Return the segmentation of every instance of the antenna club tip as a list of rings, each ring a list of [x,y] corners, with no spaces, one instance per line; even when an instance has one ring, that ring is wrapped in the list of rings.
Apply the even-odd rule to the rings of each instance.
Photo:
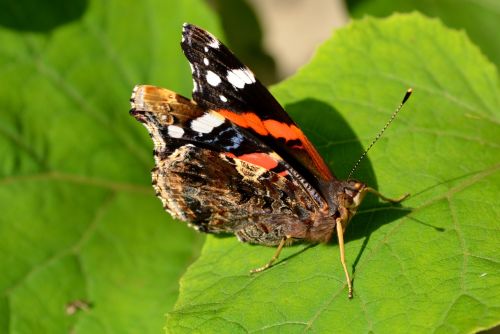
[[[403,99],[401,104],[403,104],[407,101],[411,94],[412,94],[413,90],[412,88],[409,88],[406,93]]]

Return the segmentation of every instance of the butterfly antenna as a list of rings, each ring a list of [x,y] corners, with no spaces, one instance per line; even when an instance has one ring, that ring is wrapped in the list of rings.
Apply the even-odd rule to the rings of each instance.
[[[403,106],[409,98],[412,93],[412,88],[409,88],[406,93],[400,104],[387,122],[384,126],[372,141],[368,148],[367,148],[355,164],[349,174],[347,179],[350,180],[352,175],[358,167],[360,163],[364,158],[367,154],[368,152],[379,139],[401,110]]]

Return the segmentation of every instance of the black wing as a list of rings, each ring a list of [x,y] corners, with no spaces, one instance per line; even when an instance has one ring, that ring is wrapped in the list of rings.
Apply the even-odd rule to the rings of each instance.
[[[248,130],[279,154],[311,184],[318,190],[322,184],[327,183],[333,179],[333,175],[313,145],[276,100],[247,67],[240,62],[233,53],[210,33],[200,28],[190,24],[184,24],[181,46],[191,66],[194,84],[193,97],[197,104],[206,109],[215,110],[235,124]]]

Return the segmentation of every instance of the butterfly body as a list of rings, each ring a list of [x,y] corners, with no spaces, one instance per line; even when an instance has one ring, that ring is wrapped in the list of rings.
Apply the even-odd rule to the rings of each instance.
[[[255,271],[260,271],[270,266],[284,245],[294,240],[310,242],[328,242],[336,232],[341,248],[341,258],[351,294],[352,289],[343,254],[343,233],[366,193],[374,190],[355,180],[337,180],[316,149],[301,130],[269,92],[231,52],[211,34],[195,26],[184,24],[181,46],[191,66],[194,85],[192,101],[169,90],[149,85],[135,86],[131,99],[132,108],[130,113],[147,128],[154,142],[155,167],[152,171],[153,186],[166,211],[200,231],[210,233],[234,233],[240,241],[278,247],[275,257],[265,266]]]

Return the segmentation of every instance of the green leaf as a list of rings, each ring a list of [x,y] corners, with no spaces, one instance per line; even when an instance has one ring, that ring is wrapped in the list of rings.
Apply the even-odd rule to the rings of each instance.
[[[326,245],[299,245],[286,248],[275,267],[252,276],[247,271],[268,262],[275,250],[271,248],[241,244],[234,238],[209,237],[198,260],[190,267],[182,279],[179,300],[167,319],[167,328],[173,333],[253,332],[280,333],[316,332],[321,333],[401,332],[418,333],[430,332],[455,333],[473,332],[496,325],[500,318],[500,289],[498,245],[500,213],[497,196],[500,189],[499,88],[496,70],[462,33],[447,29],[440,22],[414,15],[397,15],[385,20],[369,19],[357,21],[340,30],[319,49],[313,61],[292,78],[272,90],[311,138],[338,176],[344,179],[352,165],[388,118],[408,87],[413,87],[414,94],[392,126],[369,154],[370,160],[354,175],[388,196],[398,196],[409,191],[413,195],[399,207],[382,204],[369,197],[346,231],[346,257],[354,272],[354,300],[349,300],[336,242]]]
[[[190,21],[218,33],[213,16],[202,1],[189,0],[177,1],[91,1],[72,7],[71,15],[65,16],[61,1],[43,2],[24,0],[20,3],[12,0],[0,12],[0,140],[0,265],[1,269],[0,333],[96,333],[115,332],[151,333],[163,329],[165,315],[177,298],[179,277],[198,252],[202,237],[169,217],[163,210],[152,189],[149,170],[153,167],[152,144],[146,130],[128,114],[130,95],[135,84],[146,83],[166,86],[188,95],[192,86],[188,64],[179,48],[182,22]],[[90,309],[67,315],[64,306],[75,299],[90,302]]]
[[[500,2],[488,0],[477,0],[473,1],[463,0],[418,0],[420,1],[408,0],[393,1],[391,0],[346,0],[349,10],[353,17],[358,18],[367,14],[379,17],[383,16],[387,16],[396,11],[401,12],[408,12],[417,10],[426,15],[433,17],[437,17],[444,22],[447,26],[458,29],[464,29],[473,42],[478,45],[481,49],[498,68],[500,67],[500,43],[493,41],[492,37],[495,31],[500,31]]]

